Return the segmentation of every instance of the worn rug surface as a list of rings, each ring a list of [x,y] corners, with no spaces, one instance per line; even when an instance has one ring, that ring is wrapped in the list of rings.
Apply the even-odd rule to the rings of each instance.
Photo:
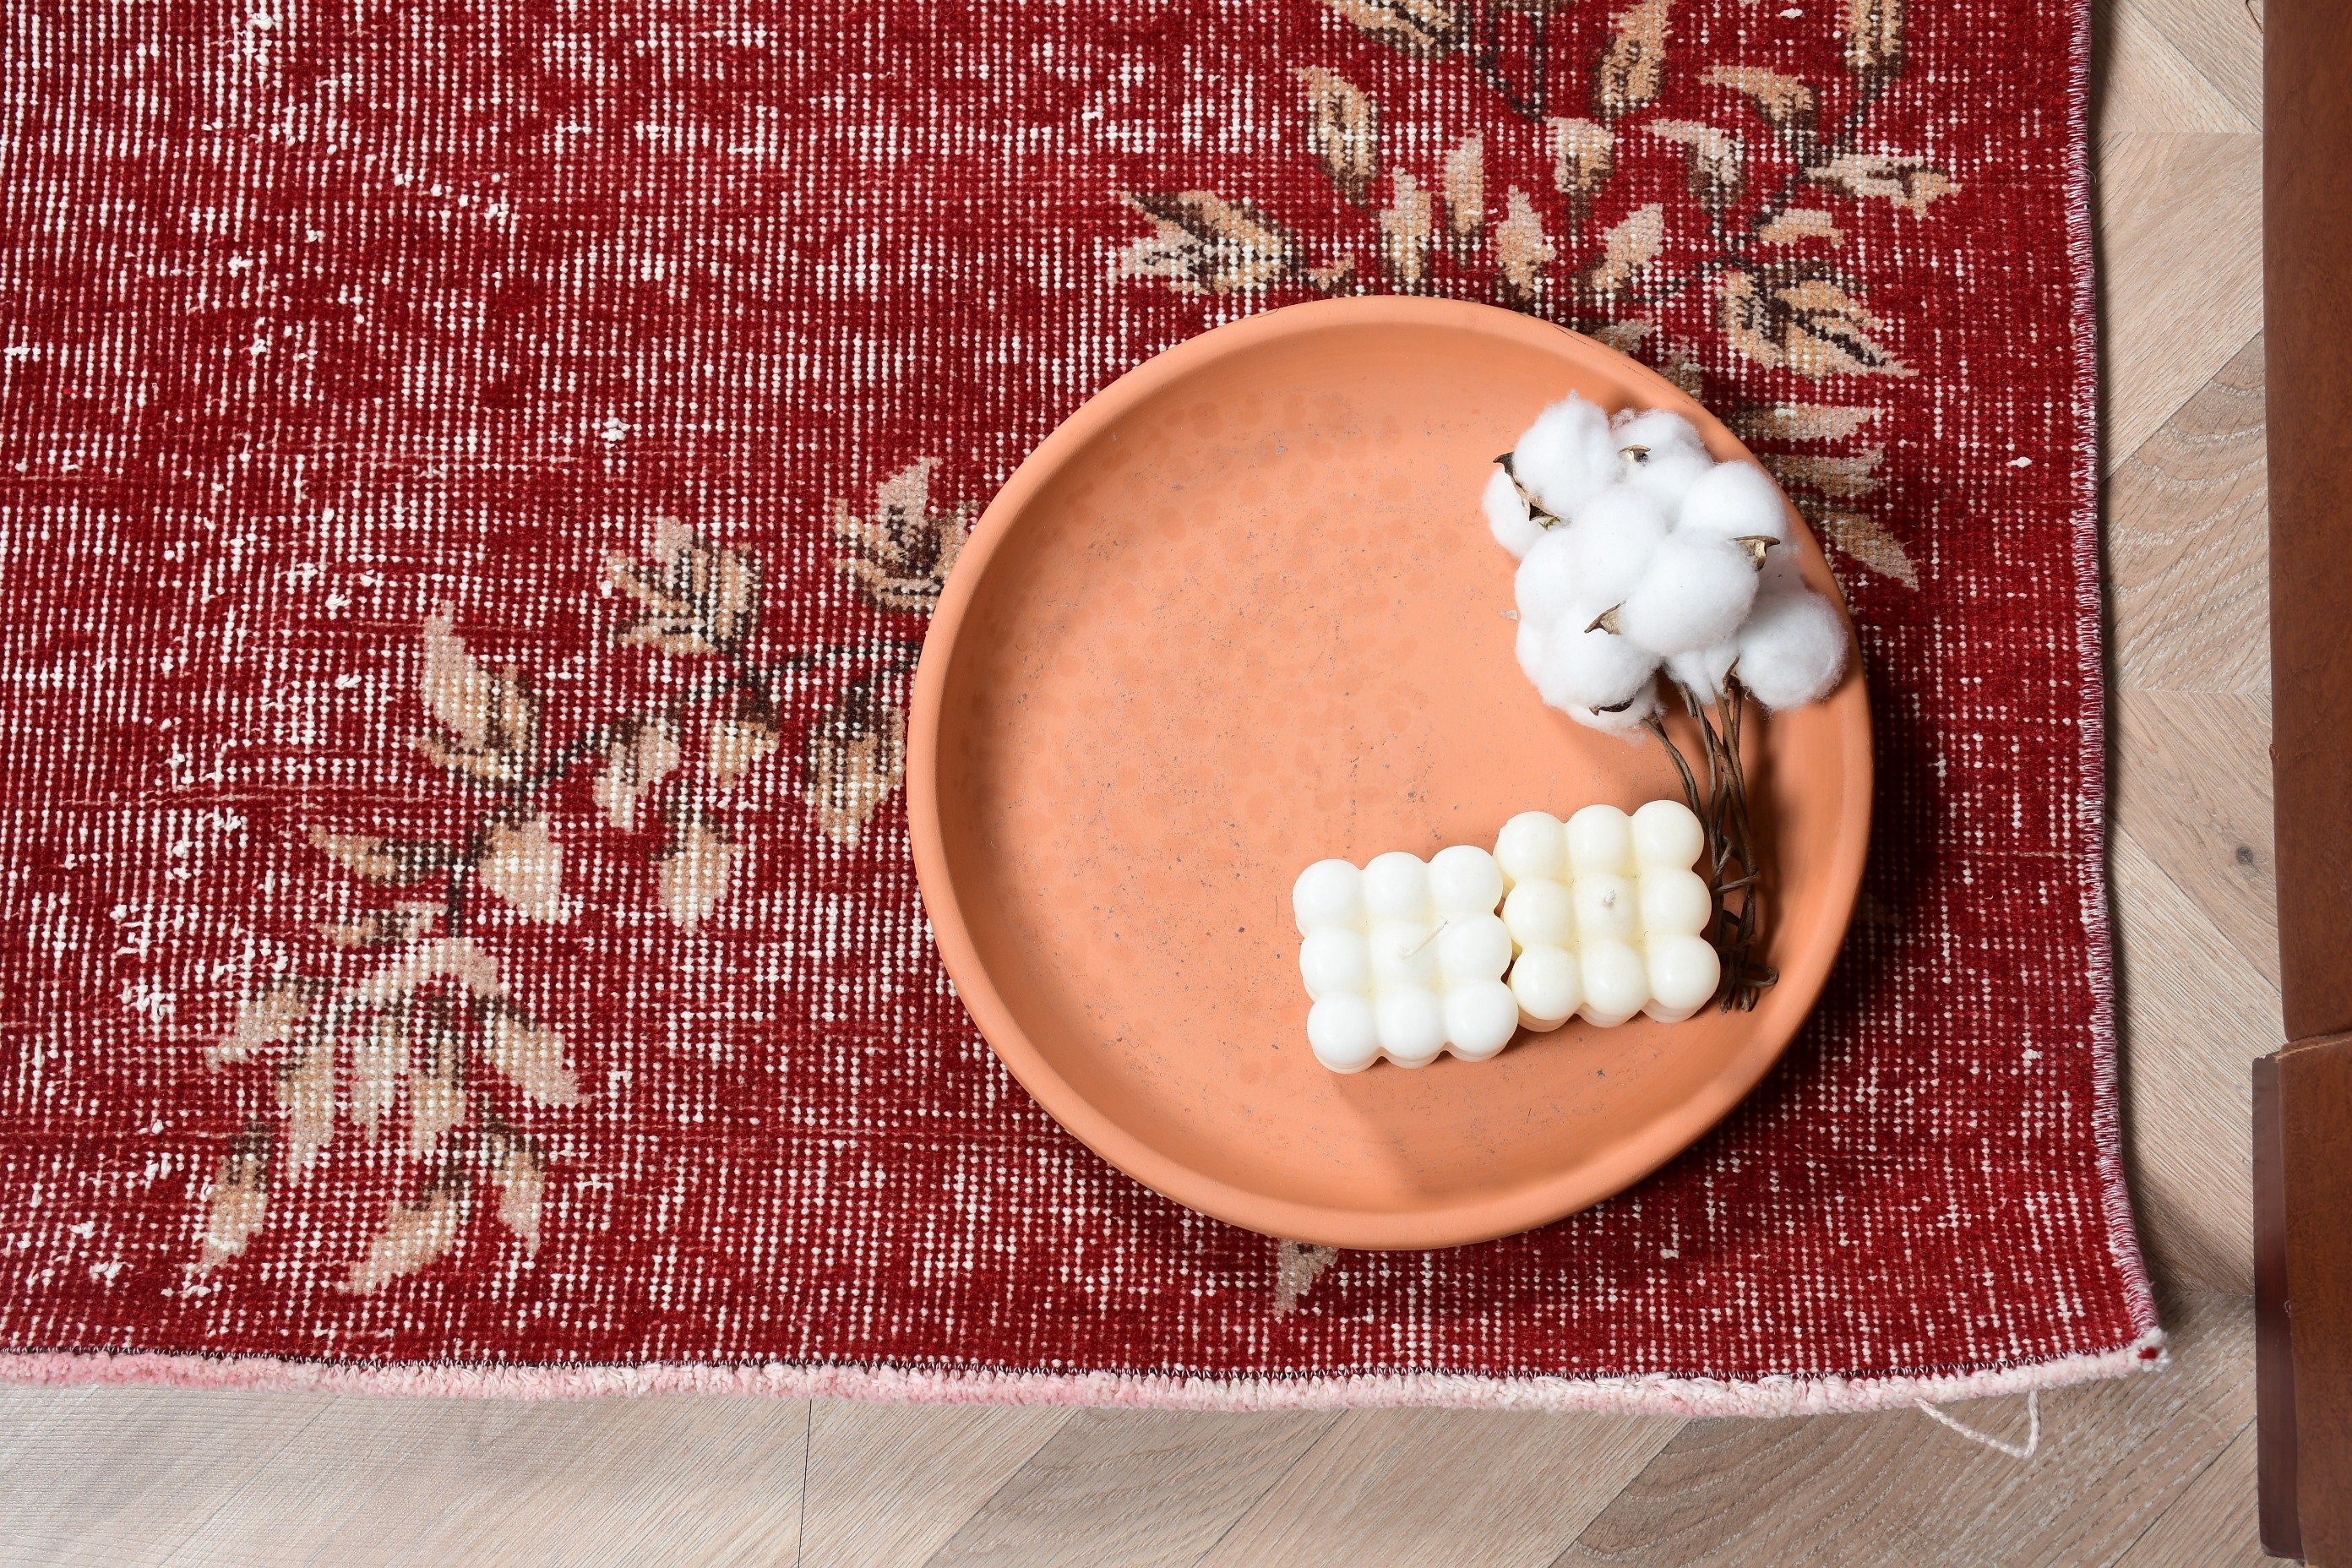
[[[0,1373],[544,1394],[664,1387],[1229,1405],[1414,1401],[1774,1413],[2042,1385],[2161,1361],[2119,1168],[2106,937],[2083,0],[1072,1],[1056,6],[208,0],[174,7],[98,1],[10,9],[0,163]],[[1860,620],[1884,768],[1867,891],[1841,971],[1786,1065],[1713,1137],[1633,1194],[1535,1235],[1434,1255],[1333,1254],[1223,1227],[1140,1190],[1063,1134],[993,1062],[941,975],[915,893],[899,784],[912,653],[971,518],[1030,447],[1089,394],[1147,355],[1245,310],[1376,289],[1493,300],[1595,331],[1690,386],[1749,437],[1817,521]]]

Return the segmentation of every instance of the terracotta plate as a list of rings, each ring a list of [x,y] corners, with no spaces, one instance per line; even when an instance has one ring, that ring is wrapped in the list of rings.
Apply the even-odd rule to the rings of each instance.
[[[1511,560],[1488,538],[1477,502],[1492,462],[1543,405],[1573,388],[1605,403],[1680,407],[1725,457],[1744,448],[1664,378],[1590,340],[1507,311],[1447,301],[1376,298],[1299,305],[1218,328],[1135,369],[1085,405],[1024,463],[979,522],[929,628],[914,694],[909,781],[914,849],[925,900],[950,976],[997,1055],[1058,1121],[1108,1161],[1163,1194],[1230,1222],[1288,1238],[1357,1247],[1430,1247],[1496,1237],[1564,1216],[1622,1190],[1690,1144],[1757,1083],[1811,1008],[1842,941],[1863,866],[1872,787],[1869,719],[1858,676],[1823,704],[1760,725],[1752,773],[1773,868],[1770,956],[1783,977],[1755,1012],[1522,1037],[1492,1062],[1332,1075],[1308,1054],[1289,887],[1310,860],[1491,842],[1513,813],[1679,795],[1659,747],[1593,734],[1542,707],[1515,662]],[[1835,590],[1810,535],[1801,544],[1815,582]]]

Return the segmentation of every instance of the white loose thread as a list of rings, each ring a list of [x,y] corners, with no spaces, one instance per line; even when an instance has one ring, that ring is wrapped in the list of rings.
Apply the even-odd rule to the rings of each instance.
[[[2028,1391],[2029,1431],[2023,1445],[2008,1442],[1970,1427],[1924,1399],[1915,1401],[1917,1407],[1931,1418],[1962,1436],[2014,1459],[2024,1460],[2032,1458],[2038,1449],[2041,1432],[2038,1405],[2038,1391]]]

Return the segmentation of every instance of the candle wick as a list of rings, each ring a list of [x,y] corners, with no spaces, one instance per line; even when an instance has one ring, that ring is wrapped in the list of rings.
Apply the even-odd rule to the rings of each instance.
[[[1444,930],[1450,921],[1450,916],[1442,919],[1421,941],[1406,952],[1405,956],[1409,957],[1416,955],[1423,949]]]

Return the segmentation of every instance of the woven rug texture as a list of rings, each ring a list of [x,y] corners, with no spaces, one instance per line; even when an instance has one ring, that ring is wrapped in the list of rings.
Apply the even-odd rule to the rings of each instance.
[[[2083,159],[2087,0],[1073,1],[1055,5],[453,3],[90,3],[10,9],[0,151],[0,1374],[559,1394],[655,1386],[1234,1405],[1420,1401],[1770,1413],[2041,1385],[2161,1361],[2120,1173],[2105,904],[2090,253]],[[1867,888],[1839,971],[1788,1060],[1715,1135],[1619,1200],[1526,1237],[1433,1254],[1334,1253],[1230,1229],[1143,1191],[1066,1136],[993,1061],[941,974],[915,890],[903,807],[905,702],[924,623],[974,515],[1036,440],[1117,374],[1214,323],[1288,301],[1377,289],[1496,301],[1583,328],[1664,369],[1762,451],[1823,537],[1860,624],[1882,766]]]

